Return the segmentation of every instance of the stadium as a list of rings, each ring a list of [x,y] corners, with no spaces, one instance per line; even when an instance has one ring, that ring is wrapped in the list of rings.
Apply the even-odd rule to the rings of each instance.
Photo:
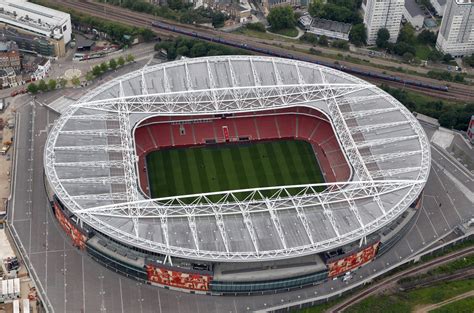
[[[147,67],[109,81],[86,95],[68,108],[55,122],[49,134],[45,148],[45,182],[53,213],[73,244],[110,269],[150,284],[194,293],[227,294],[275,292],[320,283],[353,271],[389,250],[416,221],[420,196],[428,176],[431,162],[429,143],[421,126],[404,106],[379,88],[353,76],[323,66],[287,59],[253,56],[225,56],[182,60]]]

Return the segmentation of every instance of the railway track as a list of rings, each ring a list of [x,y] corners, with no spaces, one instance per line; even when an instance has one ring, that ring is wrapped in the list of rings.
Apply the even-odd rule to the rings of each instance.
[[[392,276],[376,284],[357,294],[353,297],[340,304],[339,304],[328,310],[329,313],[335,313],[342,312],[349,307],[354,304],[381,290],[385,287],[389,286],[397,282],[400,278],[416,274],[425,271],[430,268],[437,266],[474,253],[474,247],[470,247],[460,251],[437,258],[422,264],[416,267],[403,271]]]
[[[210,29],[206,29],[191,25],[181,24],[174,21],[156,17],[146,14],[132,11],[111,5],[95,2],[88,0],[49,0],[49,2],[53,2],[90,15],[138,27],[151,27],[152,22],[159,20],[171,25],[195,34],[206,34],[206,37],[218,38],[227,41],[240,42],[244,42],[260,49],[284,55],[290,54],[298,59],[310,60],[315,62],[319,61],[334,64],[334,59],[311,55],[303,52],[291,50],[275,46],[275,42],[245,36],[237,34],[226,33]],[[395,81],[372,78],[355,74],[355,75],[376,83],[384,83],[393,87],[403,88],[441,99],[470,102],[474,100],[474,87],[458,84],[451,84],[448,92],[444,91],[430,89],[418,86],[400,83]],[[415,79],[411,76],[406,74],[387,71],[383,71],[388,74],[406,79],[422,81],[429,84],[438,85],[443,85],[443,83],[432,79],[418,77]],[[378,69],[363,65],[355,65],[351,63],[343,61],[336,62],[343,66],[355,68],[365,71],[377,72]],[[183,35],[175,32],[154,27],[153,30],[157,35],[169,38]]]

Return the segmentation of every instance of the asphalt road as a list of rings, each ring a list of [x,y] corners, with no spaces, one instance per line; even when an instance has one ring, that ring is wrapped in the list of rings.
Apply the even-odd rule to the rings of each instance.
[[[354,273],[354,277],[350,282],[330,281],[321,285],[295,290],[290,292],[257,296],[208,296],[187,294],[142,284],[104,268],[82,252],[73,248],[69,240],[60,228],[52,214],[45,193],[43,177],[43,151],[48,129],[52,124],[57,115],[45,107],[38,104],[26,104],[17,111],[17,135],[15,141],[17,152],[13,199],[8,217],[11,225],[17,232],[39,279],[55,312],[243,312],[263,309],[329,293],[381,271],[420,250],[447,233],[464,219],[472,216],[473,201],[462,187],[472,190],[472,182],[465,183],[449,162],[434,152],[435,161],[424,194],[422,208],[415,225],[394,249]],[[453,181],[453,177],[463,184]]]

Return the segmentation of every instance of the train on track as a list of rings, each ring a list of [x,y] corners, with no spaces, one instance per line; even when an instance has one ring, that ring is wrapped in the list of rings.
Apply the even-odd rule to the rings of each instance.
[[[325,66],[353,74],[367,77],[400,83],[412,86],[446,92],[449,92],[449,87],[445,85],[438,85],[426,83],[421,81],[406,79],[399,77],[375,72],[367,71],[352,67],[350,67],[335,63],[330,63],[322,61],[315,61],[308,58],[297,57],[289,53],[283,53],[246,44],[228,40],[203,33],[200,33],[170,24],[155,21],[151,23],[152,26],[161,29],[188,36],[234,47],[247,50],[254,52],[277,57],[288,58]]]

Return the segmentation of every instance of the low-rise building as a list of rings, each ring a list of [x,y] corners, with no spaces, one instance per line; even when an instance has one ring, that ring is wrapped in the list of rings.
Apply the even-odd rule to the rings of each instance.
[[[317,18],[313,18],[309,15],[303,15],[299,20],[299,24],[308,32],[320,36],[325,36],[332,39],[349,40],[349,35],[352,25],[347,23],[345,23],[324,19]]]
[[[245,22],[251,15],[251,7],[247,1],[241,1],[237,2],[230,0],[203,0],[204,7],[213,9],[213,10],[222,12],[230,16],[230,17],[238,22]]]
[[[49,59],[43,58],[38,64],[37,68],[33,74],[32,73],[31,78],[34,82],[36,80],[40,80],[45,78],[51,66],[51,62]]]
[[[20,54],[17,46],[15,42],[11,41],[0,41],[0,69],[8,68],[12,68],[15,70],[21,70],[21,63]]]
[[[20,51],[36,54],[43,56],[61,56],[65,54],[65,47],[57,44],[57,42],[48,38],[44,38],[30,33],[23,32],[13,28],[9,27],[0,28],[0,40],[4,41],[7,40],[16,42]]]
[[[269,13],[272,8],[282,6],[290,6],[294,7],[302,5],[300,0],[262,0],[261,5],[262,3],[263,11],[265,12],[263,12],[265,16]]]
[[[20,82],[18,80],[16,73],[14,69],[10,67],[11,68],[0,69],[0,86],[2,89],[19,86]],[[21,77],[20,80],[21,82]]]
[[[408,22],[414,27],[417,29],[421,29],[423,27],[424,19],[425,19],[423,10],[418,5],[415,0],[405,0],[405,3],[403,11],[403,15]]]

